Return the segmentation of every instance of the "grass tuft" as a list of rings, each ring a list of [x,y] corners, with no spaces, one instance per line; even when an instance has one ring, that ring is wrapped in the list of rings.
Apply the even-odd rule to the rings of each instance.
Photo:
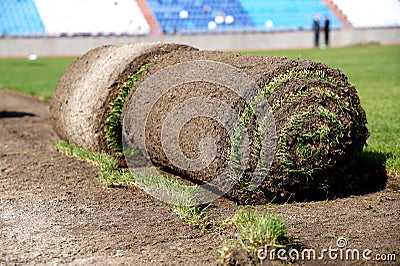
[[[68,142],[60,140],[54,143],[55,148],[59,151],[64,153],[68,156],[72,156],[88,162],[92,163],[97,166],[100,166],[100,171],[101,175],[110,173],[116,171],[118,168],[118,164],[117,160],[110,155],[103,153],[92,152],[92,151],[70,144]]]
[[[286,224],[284,220],[278,217],[271,215],[266,212],[259,212],[259,211],[246,208],[240,208],[237,212],[228,222],[234,226],[236,233],[235,237],[228,241],[226,241],[218,251],[220,255],[220,261],[224,264],[235,259],[231,257],[234,253],[233,250],[238,249],[244,250],[251,258],[253,262],[257,262],[257,251],[265,247],[266,246],[278,248],[286,248],[291,245],[290,240],[287,234]]]
[[[241,239],[243,246],[251,248],[254,247],[262,247],[265,245],[280,247],[284,247],[288,245],[289,241],[286,232],[286,227],[285,222],[281,219],[275,216],[273,216],[265,212],[260,213],[255,210],[245,208],[241,208],[235,215],[232,220],[237,229]]]

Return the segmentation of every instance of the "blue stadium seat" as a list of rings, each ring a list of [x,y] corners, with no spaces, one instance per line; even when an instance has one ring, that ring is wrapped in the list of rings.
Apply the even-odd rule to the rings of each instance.
[[[0,0],[0,37],[28,37],[45,36],[45,29],[42,21],[33,0]]]

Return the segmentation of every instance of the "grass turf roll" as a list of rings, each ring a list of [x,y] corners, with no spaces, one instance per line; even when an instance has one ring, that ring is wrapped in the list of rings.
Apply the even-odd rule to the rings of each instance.
[[[359,100],[355,87],[350,84],[344,74],[321,63],[274,57],[264,57],[213,51],[175,51],[160,57],[151,65],[133,88],[125,106],[124,133],[129,146],[139,150],[158,167],[182,176],[200,184],[209,182],[225,171],[228,166],[235,168],[237,160],[235,146],[235,138],[231,131],[233,125],[240,125],[247,130],[247,162],[242,168],[240,176],[225,175],[233,179],[234,187],[225,195],[239,202],[263,202],[273,198],[284,199],[313,199],[335,195],[344,187],[351,185],[353,175],[360,159],[362,150],[369,135],[366,125],[366,117]],[[262,150],[263,126],[255,110],[263,100],[267,101],[274,121],[275,145],[270,145],[271,164],[257,189],[253,189],[248,182],[260,173],[258,169]],[[227,107],[237,112],[235,116],[221,117]],[[155,76],[162,78],[157,86],[153,85]],[[194,109],[198,116],[189,114]],[[237,70],[231,70],[226,66],[230,66]],[[136,114],[142,114],[143,118],[139,118]],[[228,127],[220,122],[229,123]],[[196,67],[204,64],[204,68]]]
[[[121,142],[121,130],[120,117],[125,98],[128,94],[132,86],[148,65],[158,56],[175,50],[186,49],[195,49],[188,46],[176,44],[146,43],[126,43],[128,44],[110,45],[99,47],[88,52],[76,59],[68,68],[60,79],[53,94],[50,106],[52,126],[61,139],[78,146],[97,152],[106,152],[115,156],[123,162]]]

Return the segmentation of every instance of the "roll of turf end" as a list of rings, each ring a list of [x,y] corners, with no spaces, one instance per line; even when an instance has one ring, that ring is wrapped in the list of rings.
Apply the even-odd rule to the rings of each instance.
[[[335,194],[342,188],[351,185],[352,177],[360,160],[363,147],[369,135],[366,125],[366,116],[355,89],[342,72],[318,62],[293,60],[277,57],[264,57],[213,51],[176,50],[157,58],[140,78],[140,82],[134,84],[123,111],[123,134],[125,147],[137,150],[157,167],[186,178],[198,184],[206,185],[210,190],[242,203],[263,203],[275,198],[283,200],[292,199],[312,199],[325,198]],[[129,165],[134,161],[127,160]]]
[[[69,66],[60,79],[53,94],[50,105],[51,121],[53,128],[60,138],[72,144],[97,152],[106,152],[116,157],[123,163],[121,140],[121,127],[120,117],[125,98],[129,93],[133,85],[149,65],[159,56],[177,50],[195,50],[187,45],[152,43],[126,43],[128,44],[110,45],[103,46],[92,50],[79,57]]]

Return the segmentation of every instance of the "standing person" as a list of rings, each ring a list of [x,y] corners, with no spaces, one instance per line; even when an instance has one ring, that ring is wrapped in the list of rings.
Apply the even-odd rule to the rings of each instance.
[[[326,47],[329,46],[329,41],[330,25],[330,21],[328,16],[326,15],[325,14],[324,21],[324,29],[325,45]]]
[[[315,16],[313,23],[314,39],[314,45],[315,47],[319,47],[319,40],[320,24],[320,14],[317,13]]]

